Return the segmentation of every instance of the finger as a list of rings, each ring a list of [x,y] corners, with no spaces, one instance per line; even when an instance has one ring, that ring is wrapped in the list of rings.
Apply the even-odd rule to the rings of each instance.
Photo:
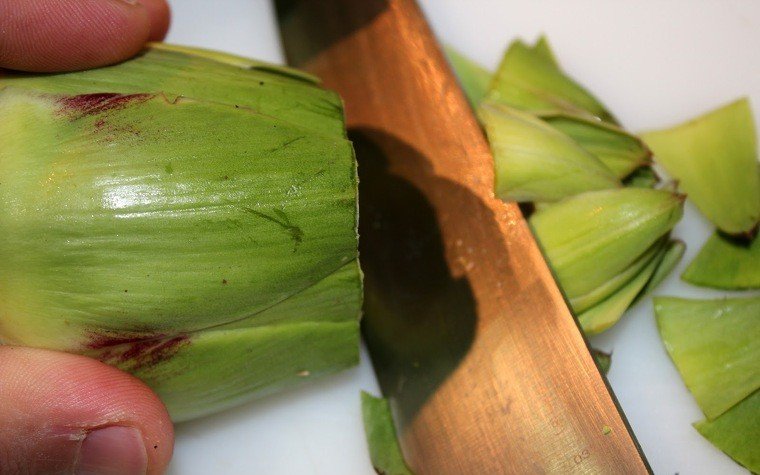
[[[173,446],[173,429],[165,408],[154,393],[139,380],[114,368],[86,357],[44,350],[0,346],[0,464],[0,473],[158,474],[164,471],[171,457]]]
[[[0,0],[0,67],[29,71],[45,72],[84,69],[119,62],[137,53],[152,34],[151,21],[154,25],[157,38],[168,21],[168,17],[159,0],[147,0],[147,7],[133,0]]]
[[[150,23],[150,28],[149,41],[162,41],[168,32],[170,21],[170,9],[166,0],[139,0],[147,11]]]

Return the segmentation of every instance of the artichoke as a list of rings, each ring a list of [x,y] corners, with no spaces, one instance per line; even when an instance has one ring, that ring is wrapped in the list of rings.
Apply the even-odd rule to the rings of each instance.
[[[2,74],[0,84],[0,341],[85,354],[135,374],[160,394],[174,420],[184,420],[208,414],[357,363],[362,278],[357,259],[357,176],[353,148],[346,138],[341,101],[337,95],[319,87],[314,78],[297,71],[214,52],[154,45],[129,62],[96,70],[54,75]]]

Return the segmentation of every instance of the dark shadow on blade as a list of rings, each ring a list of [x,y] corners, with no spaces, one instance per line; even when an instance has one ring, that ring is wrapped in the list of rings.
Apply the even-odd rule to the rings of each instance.
[[[391,165],[403,160],[405,168],[415,168],[414,175],[436,189],[427,189],[426,193],[451,194],[454,186],[466,194],[470,192],[450,182],[433,176],[427,160],[413,148],[384,133],[370,130],[352,130],[348,135],[354,143],[359,163],[360,181],[360,256],[365,278],[365,294],[363,330],[383,394],[391,399],[400,430],[411,423],[419,409],[436,389],[459,364],[473,341],[477,316],[476,304],[469,281],[465,278],[454,278],[447,262],[440,226],[434,209],[425,194],[410,181],[390,171]]]

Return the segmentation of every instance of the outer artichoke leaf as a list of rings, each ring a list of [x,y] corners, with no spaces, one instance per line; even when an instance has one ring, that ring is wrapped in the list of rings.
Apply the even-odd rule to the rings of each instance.
[[[85,354],[130,372],[141,378],[161,396],[175,422],[209,414],[308,380],[352,366],[358,362],[358,322],[361,305],[361,276],[357,261],[352,261],[309,287],[262,311],[241,320],[190,333],[156,336],[126,341],[105,336],[100,340],[90,342]]]
[[[353,260],[308,287],[288,296],[270,307],[239,320],[224,324],[214,329],[223,329],[248,328],[256,326],[272,326],[282,323],[359,321],[362,303],[362,275],[358,260]]]
[[[109,93],[130,94],[160,91],[171,98],[181,96],[207,101],[246,107],[324,134],[345,137],[342,103],[338,95],[333,92],[279,73],[257,69],[249,70],[193,54],[156,48],[148,48],[136,58],[123,63],[92,70],[48,75],[32,75],[6,72],[0,78],[0,88],[7,86],[57,94],[67,94],[71,95]]]
[[[135,367],[130,363],[124,366],[155,390],[167,407],[174,422],[188,420],[232,407],[244,402],[262,397],[327,374],[333,373],[357,364],[359,360],[358,346],[359,326],[357,321],[339,322],[314,322],[286,323],[229,330],[207,330],[193,334],[185,340],[179,339],[169,345],[170,357],[159,358],[159,362]]]
[[[684,381],[708,419],[714,419],[760,388],[760,297],[710,300],[694,300],[670,297],[659,297],[654,300],[658,327],[665,347],[680,373]]]
[[[243,69],[261,71],[275,74],[289,78],[314,84],[318,84],[321,82],[319,78],[304,71],[289,67],[249,58],[224,52],[202,48],[171,44],[160,42],[153,42],[148,45],[149,49],[154,49],[177,52],[199,57],[238,67]]]

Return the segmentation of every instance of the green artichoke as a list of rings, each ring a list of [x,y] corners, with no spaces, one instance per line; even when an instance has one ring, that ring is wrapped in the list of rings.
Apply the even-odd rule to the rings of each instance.
[[[2,74],[0,79],[0,338],[4,343],[53,349],[89,355],[137,375],[159,394],[176,421],[208,414],[323,374],[334,372],[357,363],[362,286],[357,257],[357,176],[353,148],[346,138],[341,100],[304,73],[219,53],[154,45],[131,61],[97,70],[53,75]]]

